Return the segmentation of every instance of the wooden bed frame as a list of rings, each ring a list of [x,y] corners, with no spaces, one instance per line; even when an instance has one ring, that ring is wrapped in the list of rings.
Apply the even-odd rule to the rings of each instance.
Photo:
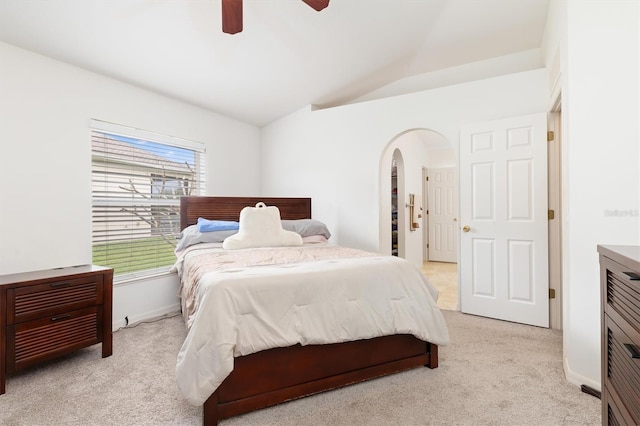
[[[438,345],[425,342],[411,335],[393,335],[378,338],[326,345],[293,346],[284,348],[277,348],[235,358],[234,370],[204,404],[203,425],[216,425],[219,420],[305,396],[421,366],[436,368],[438,364]],[[197,196],[181,198],[181,228],[195,224],[198,217],[222,220],[238,220],[240,211],[247,206],[252,206],[261,201],[268,205],[278,205],[282,219],[298,219],[311,218],[311,198],[231,197],[211,197]]]

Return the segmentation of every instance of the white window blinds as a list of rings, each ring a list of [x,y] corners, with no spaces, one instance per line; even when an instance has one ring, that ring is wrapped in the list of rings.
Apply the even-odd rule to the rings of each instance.
[[[93,263],[114,268],[116,282],[167,272],[175,261],[174,250],[180,230],[179,197],[186,195],[203,195],[205,178],[204,145],[198,143],[98,121],[92,119],[91,128],[92,166],[92,235]]]

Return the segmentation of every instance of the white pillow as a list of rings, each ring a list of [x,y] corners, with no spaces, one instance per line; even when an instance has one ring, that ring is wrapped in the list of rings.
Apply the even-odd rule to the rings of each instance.
[[[271,206],[267,207],[263,202],[258,202],[255,207],[247,207],[243,208],[240,214],[239,227],[237,234],[228,237],[223,241],[223,249],[238,249],[260,247],[299,246],[303,244],[302,237],[298,234],[291,231],[287,231],[282,228],[279,209],[275,206]]]

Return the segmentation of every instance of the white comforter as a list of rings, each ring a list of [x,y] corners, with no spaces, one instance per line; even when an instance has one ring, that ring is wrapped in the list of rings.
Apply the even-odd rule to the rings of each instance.
[[[394,334],[412,334],[421,339],[440,345],[448,344],[448,331],[443,317],[436,305],[438,291],[426,280],[418,269],[401,258],[362,252],[356,257],[343,258],[338,254],[321,260],[308,260],[279,263],[275,265],[243,266],[247,262],[227,261],[229,268],[224,268],[225,258],[217,271],[203,273],[194,289],[196,307],[186,339],[178,355],[176,370],[178,386],[188,401],[195,405],[202,405],[233,369],[234,357],[249,354],[271,348],[301,345],[335,343]],[[186,251],[179,259],[177,265],[184,278],[191,254],[194,259],[197,255]],[[269,250],[273,258],[278,258],[276,250],[293,250],[293,248],[245,249],[255,255],[265,255],[259,250]],[[318,250],[318,244],[294,248],[295,250]],[[246,250],[234,250],[234,256]]]

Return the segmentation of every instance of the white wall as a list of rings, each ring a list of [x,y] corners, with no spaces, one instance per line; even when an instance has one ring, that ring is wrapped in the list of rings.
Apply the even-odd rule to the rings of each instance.
[[[459,162],[457,153],[453,148],[447,149],[429,149],[427,155],[426,163],[426,167],[433,168],[458,167]]]
[[[551,3],[545,49],[547,58],[560,57],[562,103],[563,269],[563,319],[565,371],[569,381],[600,388],[600,296],[598,254],[596,250],[597,244],[640,244],[640,176],[639,87],[640,69],[638,64],[640,43],[639,30],[640,2],[633,0],[570,0]]]
[[[400,134],[411,129],[429,129],[439,133],[457,150],[460,126],[467,123],[546,111],[548,78],[544,69],[540,69],[384,99],[322,110],[302,109],[262,129],[262,191],[267,195],[312,196],[313,217],[326,222],[333,234],[332,243],[374,251],[383,251],[388,244],[381,244],[380,215],[389,210],[381,207],[380,198],[381,190],[380,167],[386,147]],[[416,193],[421,194],[421,188],[417,186]]]
[[[260,157],[259,131],[256,127],[44,57],[0,42],[0,129],[1,143],[0,166],[0,236],[0,274],[91,263],[91,166],[89,120],[93,118],[205,143],[207,151],[207,193],[214,195],[259,195]],[[177,307],[177,277],[131,283],[114,288],[114,322],[119,326],[126,315],[131,321]]]

